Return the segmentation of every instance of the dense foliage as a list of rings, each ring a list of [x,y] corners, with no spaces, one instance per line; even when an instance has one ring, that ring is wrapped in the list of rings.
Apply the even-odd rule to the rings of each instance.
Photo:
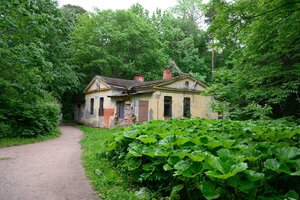
[[[72,86],[78,85],[78,80],[75,70],[70,65],[66,64],[65,58],[68,57],[65,43],[67,39],[67,30],[65,30],[65,21],[61,11],[57,8],[57,4],[51,1],[42,0],[36,1],[17,1],[5,1],[0,3],[0,69],[1,73],[0,80],[0,137],[15,136],[33,136],[50,133],[52,129],[58,125],[59,120],[60,106],[56,99],[60,99],[61,95],[67,90],[71,90]]]
[[[169,196],[173,199],[259,199],[273,199],[292,198],[297,199],[298,195],[296,191],[300,191],[300,162],[300,127],[294,124],[281,121],[234,121],[226,120],[222,121],[198,119],[171,119],[167,121],[152,121],[148,124],[134,125],[117,134],[107,147],[111,151],[107,154],[117,166],[126,173],[132,175],[136,181],[145,186],[157,195]]]
[[[225,61],[223,66],[216,73],[215,83],[211,89],[216,97],[221,103],[218,107],[220,111],[230,112],[232,118],[242,119],[270,117],[276,118],[286,116],[299,116],[300,110],[300,101],[299,97],[300,83],[300,66],[299,62],[300,58],[299,50],[300,46],[299,38],[300,16],[300,2],[291,0],[260,0],[256,1],[248,0],[241,0],[228,2],[221,0],[213,0],[208,4],[207,11],[207,16],[210,22],[209,32],[216,38],[216,48],[223,52]]]

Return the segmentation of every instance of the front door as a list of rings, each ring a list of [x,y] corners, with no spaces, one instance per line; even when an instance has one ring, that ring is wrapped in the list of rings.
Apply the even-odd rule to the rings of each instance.
[[[139,117],[138,121],[140,122],[144,122],[148,121],[148,101],[143,100],[139,100]]]

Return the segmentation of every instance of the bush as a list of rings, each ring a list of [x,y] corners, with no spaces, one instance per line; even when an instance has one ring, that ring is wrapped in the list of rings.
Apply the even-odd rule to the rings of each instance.
[[[172,199],[262,199],[271,199],[293,198],[297,199],[298,195],[295,191],[300,191],[300,151],[299,147],[300,126],[289,122],[279,121],[233,121],[225,120],[221,121],[198,119],[171,119],[166,121],[153,121],[143,125],[133,125],[117,135],[107,146],[108,150],[107,156],[123,171],[133,176],[138,183],[145,186],[161,196],[168,196]]]
[[[1,114],[5,117],[5,121],[0,123],[0,137],[35,137],[50,134],[53,129],[58,126],[59,121],[60,107],[58,103],[48,94],[40,96],[34,96],[29,99],[32,101],[25,101],[25,98],[21,99],[11,99],[6,109],[6,113]]]

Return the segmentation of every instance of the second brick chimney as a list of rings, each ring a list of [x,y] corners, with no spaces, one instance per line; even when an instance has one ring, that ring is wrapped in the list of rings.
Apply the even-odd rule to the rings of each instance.
[[[165,80],[172,79],[172,71],[169,69],[165,69],[163,73],[163,79]]]
[[[134,80],[144,82],[144,76],[141,74],[137,74],[134,76]]]

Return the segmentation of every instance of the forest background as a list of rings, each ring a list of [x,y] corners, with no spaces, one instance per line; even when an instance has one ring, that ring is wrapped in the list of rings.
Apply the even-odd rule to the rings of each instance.
[[[130,79],[137,73],[142,73],[147,80],[160,79],[163,69],[169,66],[169,62],[173,60],[184,73],[189,73],[210,86],[207,94],[214,95],[217,101],[211,108],[232,119],[244,120],[248,119],[285,118],[292,120],[299,118],[300,110],[300,100],[299,96],[300,78],[299,52],[300,2],[292,0],[240,0],[234,1],[212,0],[205,4],[198,0],[179,0],[176,6],[165,11],[157,10],[152,14],[137,3],[127,10],[96,10],[90,13],[78,6],[70,5],[58,6],[57,2],[50,0],[32,0],[28,1],[14,0],[0,3],[0,137],[13,137],[20,136],[29,137],[48,134],[59,124],[61,110],[65,120],[72,120],[72,105],[83,98],[82,90],[95,75],[99,75]],[[214,54],[214,63],[212,67],[212,50]]]

